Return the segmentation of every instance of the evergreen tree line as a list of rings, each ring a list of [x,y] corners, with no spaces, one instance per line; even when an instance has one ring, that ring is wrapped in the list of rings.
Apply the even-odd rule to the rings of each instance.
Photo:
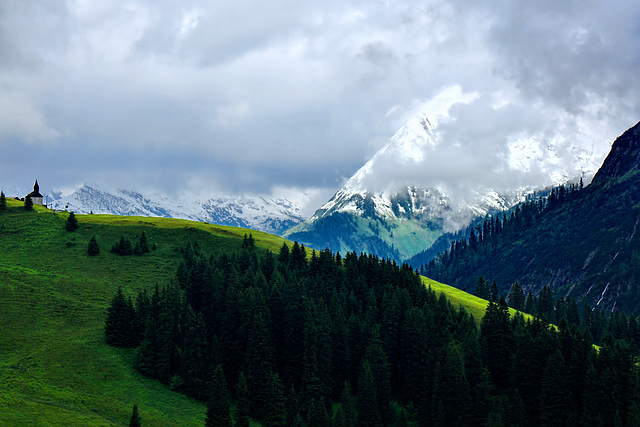
[[[150,249],[145,232],[143,231],[140,235],[138,242],[133,246],[131,242],[123,236],[121,236],[119,241],[114,244],[111,248],[111,253],[113,253],[125,256],[132,255],[141,255],[150,252]]]
[[[437,255],[426,264],[420,267],[421,274],[447,283],[452,283],[451,278],[459,276],[468,266],[473,264],[474,259],[490,250],[495,249],[503,233],[516,233],[534,223],[542,213],[555,209],[560,205],[576,198],[584,187],[581,179],[579,184],[561,185],[552,189],[547,197],[532,197],[515,207],[510,213],[506,212],[496,216],[488,216],[478,224],[469,227],[462,237],[451,242],[450,248]]]
[[[576,299],[570,298],[555,297],[550,287],[545,285],[536,297],[529,289],[526,297],[522,287],[517,280],[512,286],[506,300],[508,306],[520,311],[536,316],[554,324],[564,321],[570,326],[575,326],[591,335],[592,339],[596,344],[601,344],[608,333],[617,340],[622,340],[629,346],[634,355],[640,355],[640,321],[636,316],[617,311],[611,313],[599,308],[592,308],[586,303],[579,309]],[[497,302],[500,297],[495,281],[490,285],[481,275],[475,287],[474,294],[489,301]]]
[[[561,321],[558,333],[543,320],[527,321],[521,316],[510,318],[504,297],[490,303],[480,329],[464,308],[457,309],[426,287],[412,268],[369,255],[334,255],[327,250],[307,256],[305,248],[295,243],[290,250],[285,244],[277,255],[249,248],[215,258],[206,255],[195,245],[186,246],[175,280],[165,286],[141,292],[134,301],[118,290],[109,308],[105,328],[106,341],[111,345],[136,348],[136,368],[143,374],[208,403],[207,425],[247,425],[249,416],[268,425],[406,425],[411,422],[421,425],[601,425],[633,425],[639,419],[637,370],[629,347],[608,333],[599,352],[594,351],[590,335]],[[236,407],[232,418],[229,414],[231,403]]]

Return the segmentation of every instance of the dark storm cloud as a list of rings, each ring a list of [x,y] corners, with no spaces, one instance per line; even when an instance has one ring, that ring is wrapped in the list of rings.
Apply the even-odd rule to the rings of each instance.
[[[188,191],[205,186],[216,192],[268,192],[275,187],[334,188],[359,168],[416,110],[447,88],[460,87],[459,96],[474,94],[474,101],[451,102],[439,124],[444,143],[414,168],[400,169],[392,162],[382,168],[378,180],[431,182],[435,179],[457,187],[471,180],[493,186],[495,170],[507,170],[516,164],[534,174],[549,174],[548,170],[509,157],[516,141],[531,141],[533,155],[542,156],[540,149],[553,145],[558,165],[571,161],[569,140],[585,139],[588,151],[595,141],[605,145],[640,118],[640,12],[640,5],[633,2],[521,2],[506,0],[479,3],[466,1],[386,2],[289,1],[185,2],[74,0],[63,2],[7,0],[0,5],[0,156],[34,164],[58,186],[105,179],[124,187],[148,186],[167,191]],[[0,182],[24,181],[24,164],[0,169]]]

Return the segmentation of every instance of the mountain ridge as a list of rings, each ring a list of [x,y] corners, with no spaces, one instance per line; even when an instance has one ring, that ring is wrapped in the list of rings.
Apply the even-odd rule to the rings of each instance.
[[[511,144],[509,155],[516,168],[527,169],[526,174],[538,161],[552,177],[537,185],[509,182],[517,172],[511,171],[503,172],[504,188],[490,187],[487,183],[466,181],[457,185],[439,181],[406,183],[412,178],[406,170],[388,171],[391,165],[411,171],[416,170],[431,156],[456,145],[456,141],[444,141],[438,131],[438,127],[430,122],[426,114],[421,113],[411,119],[391,137],[388,143],[377,152],[324,204],[308,219],[284,232],[283,236],[316,248],[328,248],[333,251],[361,251],[402,261],[426,250],[445,233],[461,231],[476,218],[507,210],[535,192],[547,187],[552,183],[560,184],[584,177],[588,179],[596,171],[589,168],[594,154],[586,155],[587,151],[577,148],[569,150],[576,164],[565,169],[554,166],[558,158],[553,151],[534,157],[526,142]],[[384,182],[383,178],[389,176],[390,181]]]
[[[67,196],[55,195],[49,205],[53,209],[67,210],[82,213],[149,216],[172,218],[179,218],[259,230],[277,234],[303,221],[300,204],[284,198],[270,197],[262,195],[254,196],[230,196],[205,199],[193,198],[171,198],[160,193],[147,194],[125,189],[105,190],[96,185],[84,185]]]
[[[603,184],[608,180],[621,177],[635,169],[640,168],[640,121],[637,124],[626,131],[614,141],[611,151],[594,177],[593,182],[597,185]]]
[[[615,139],[611,150],[592,182],[582,190],[568,193],[565,189],[558,188],[551,198],[534,211],[533,215],[515,222],[516,226],[502,227],[503,234],[489,237],[486,244],[471,248],[471,244],[451,246],[456,251],[441,253],[423,272],[436,280],[446,282],[457,287],[471,289],[479,276],[496,281],[500,291],[506,295],[514,282],[519,282],[522,288],[535,294],[547,285],[558,295],[612,311],[616,309],[636,314],[640,311],[640,290],[637,279],[640,275],[640,238],[637,232],[640,222],[640,122]],[[530,208],[522,205],[521,212]]]

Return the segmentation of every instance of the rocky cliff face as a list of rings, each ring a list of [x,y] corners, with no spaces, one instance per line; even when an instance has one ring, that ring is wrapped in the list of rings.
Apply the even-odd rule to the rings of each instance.
[[[605,183],[609,180],[622,177],[626,174],[640,167],[640,122],[633,127],[629,129],[613,142],[612,149],[594,178],[592,182],[599,185]]]

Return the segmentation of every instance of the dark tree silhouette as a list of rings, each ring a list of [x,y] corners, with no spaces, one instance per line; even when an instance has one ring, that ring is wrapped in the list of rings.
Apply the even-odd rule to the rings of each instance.
[[[140,427],[141,423],[138,410],[138,406],[134,404],[133,408],[132,413],[129,424],[129,427]]]
[[[94,237],[93,235],[88,244],[87,251],[89,256],[95,256],[99,254],[100,253],[100,249],[95,236]]]
[[[205,420],[205,425],[208,427],[229,427],[232,425],[230,411],[229,392],[223,371],[222,366],[218,365],[214,372],[211,384],[210,395],[207,405],[207,410]]]
[[[65,224],[65,228],[66,230],[71,232],[77,230],[79,225],[76,217],[73,211],[71,211],[67,219]]]

